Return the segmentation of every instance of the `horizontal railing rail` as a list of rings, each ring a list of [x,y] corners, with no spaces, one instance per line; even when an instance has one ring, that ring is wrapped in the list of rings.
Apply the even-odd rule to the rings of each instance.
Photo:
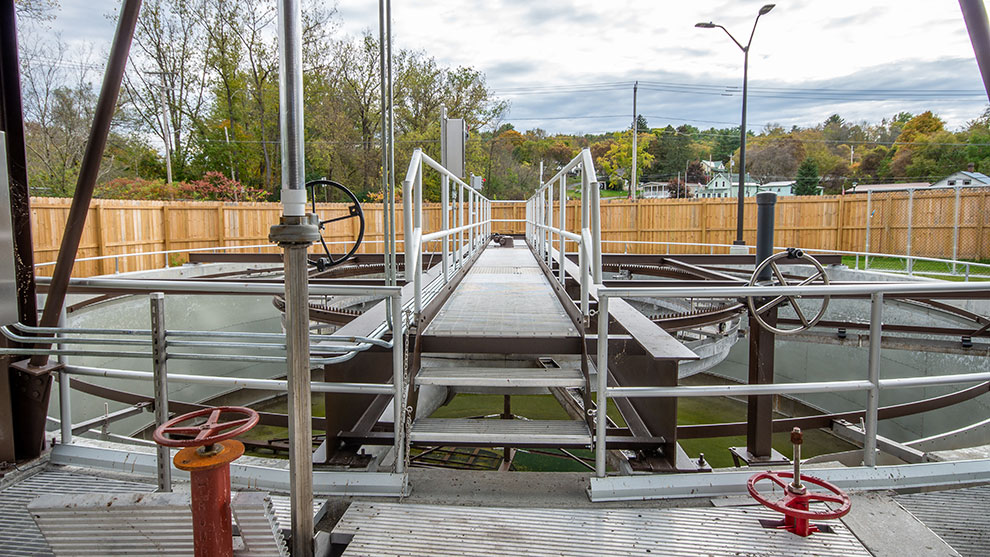
[[[0,326],[0,335],[21,346],[0,348],[0,355],[19,356],[44,355],[58,357],[61,366],[58,371],[62,443],[72,444],[71,376],[85,376],[148,381],[155,383],[155,405],[167,409],[167,382],[283,392],[288,392],[287,380],[173,373],[167,371],[167,361],[186,360],[287,364],[287,339],[285,334],[252,332],[168,330],[163,322],[165,293],[188,295],[276,295],[284,293],[283,285],[223,281],[147,280],[100,278],[70,279],[70,287],[86,292],[112,291],[134,294],[150,293],[152,329],[71,328],[65,326],[65,309],[59,327],[38,327],[17,323]],[[312,392],[324,393],[392,395],[396,401],[403,401],[404,330],[411,301],[403,307],[400,286],[310,285],[310,294],[314,296],[364,296],[387,301],[392,315],[367,336],[310,334],[310,369],[340,363],[374,347],[391,351],[393,368],[392,383],[356,383],[312,382]],[[77,365],[67,363],[65,356],[151,359],[153,372]],[[397,418],[395,428],[396,472],[404,472],[403,421]],[[169,468],[167,453],[159,451],[159,471]],[[117,350],[87,349],[102,346],[122,346]],[[216,349],[218,353],[189,352],[198,349]],[[51,280],[39,276],[39,284]],[[162,422],[156,411],[156,425]],[[438,289],[431,282],[430,291]],[[270,355],[258,352],[276,352]]]
[[[579,154],[561,168],[556,174],[540,185],[526,203],[526,239],[548,268],[552,268],[555,253],[559,261],[557,279],[562,285],[565,281],[566,241],[577,243],[581,298],[581,312],[586,327],[590,319],[590,284],[602,284],[601,219],[599,205],[599,185],[590,150],[584,148]],[[566,230],[567,214],[567,176],[576,170],[581,172],[581,207],[580,230],[576,232]],[[554,212],[555,198],[558,206],[558,213],[555,218]]]
[[[598,409],[607,408],[608,397],[624,398],[643,397],[675,397],[771,395],[799,394],[847,391],[864,391],[868,393],[865,417],[864,466],[875,467],[876,461],[879,392],[884,389],[901,389],[989,382],[990,373],[982,372],[926,377],[880,379],[880,353],[884,295],[921,295],[958,293],[962,299],[973,292],[985,292],[989,289],[985,283],[921,282],[873,282],[859,284],[825,285],[710,287],[702,288],[666,287],[606,287],[598,289],[599,315],[607,315],[610,299],[630,297],[645,298],[765,298],[773,296],[869,296],[871,302],[869,340],[868,378],[863,380],[827,381],[779,384],[654,387],[608,387],[607,373],[599,373],[596,403]],[[599,411],[596,417],[596,476],[606,476],[606,432],[605,412]],[[598,319],[597,362],[599,369],[608,369],[608,319]]]
[[[440,242],[442,255],[442,285],[450,281],[452,271],[460,268],[483,248],[491,235],[491,201],[442,165],[418,149],[415,148],[402,183],[404,218],[404,250],[406,281],[411,273],[414,286],[414,310],[417,322],[423,306],[422,263],[424,245],[429,242]],[[440,230],[424,232],[423,205],[423,178],[424,166],[433,169],[440,174],[441,214]]]

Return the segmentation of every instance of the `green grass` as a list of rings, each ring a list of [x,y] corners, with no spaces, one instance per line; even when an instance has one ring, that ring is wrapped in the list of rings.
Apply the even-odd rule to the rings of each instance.
[[[966,272],[965,265],[957,263],[954,275],[952,264],[943,262],[920,260],[915,259],[913,266],[913,275],[916,276],[951,281],[964,281]],[[901,273],[906,273],[907,267],[907,258],[895,257],[869,257],[869,268],[866,267],[866,259],[863,255],[858,258],[858,268],[856,256],[842,256],[842,263],[852,269],[879,271],[891,271]],[[990,269],[975,267],[970,267],[970,280],[990,280]],[[974,260],[968,262],[987,264],[989,260]]]
[[[746,421],[746,403],[723,397],[684,397],[678,401],[678,424],[683,425]],[[728,447],[747,445],[745,436],[726,437],[699,439],[679,439],[680,446],[693,458],[697,458],[703,452],[706,460],[712,467],[718,468],[734,466]],[[805,431],[802,458],[855,449],[857,447],[818,429]],[[773,448],[788,457],[793,456],[788,431],[773,434]],[[775,418],[785,417],[776,414]]]

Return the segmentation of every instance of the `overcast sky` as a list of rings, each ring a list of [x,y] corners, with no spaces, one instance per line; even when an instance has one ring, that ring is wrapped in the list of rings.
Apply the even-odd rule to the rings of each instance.
[[[688,123],[705,129],[739,124],[743,54],[720,29],[696,29],[693,24],[707,20],[723,25],[744,45],[761,2],[733,0],[696,0],[692,2],[603,0],[550,1],[524,0],[394,0],[394,47],[422,50],[451,66],[471,66],[485,73],[490,87],[512,104],[507,120],[521,130],[539,127],[552,132],[587,133],[619,129],[631,123],[633,81],[640,80],[638,111],[654,126]],[[758,131],[766,124],[813,126],[836,112],[848,120],[874,122],[902,111],[934,110],[954,129],[981,114],[988,102],[957,0],[784,0],[758,22],[749,63],[749,128]],[[72,43],[91,42],[103,53],[114,30],[105,15],[117,8],[112,0],[61,0],[61,15],[52,27]],[[378,2],[374,0],[338,0],[339,33],[378,32]]]

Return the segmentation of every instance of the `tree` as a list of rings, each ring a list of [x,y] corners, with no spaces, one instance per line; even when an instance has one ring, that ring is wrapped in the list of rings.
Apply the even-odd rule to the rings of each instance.
[[[809,157],[804,159],[798,169],[796,183],[794,187],[794,195],[819,195],[818,185],[820,180],[818,166],[813,159]]]

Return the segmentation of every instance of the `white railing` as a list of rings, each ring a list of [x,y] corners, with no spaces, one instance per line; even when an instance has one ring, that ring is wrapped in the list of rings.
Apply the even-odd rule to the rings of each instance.
[[[168,280],[134,280],[105,278],[71,279],[70,287],[84,291],[103,292],[107,290],[138,293],[151,291],[151,330],[50,327],[31,327],[19,323],[0,327],[0,334],[11,341],[25,344],[20,348],[0,348],[0,355],[57,356],[62,364],[66,356],[110,356],[127,359],[147,359],[152,361],[152,372],[123,369],[109,369],[67,364],[58,371],[62,443],[72,444],[71,376],[89,376],[150,381],[155,383],[155,407],[166,409],[163,413],[156,412],[156,425],[162,425],[167,414],[167,382],[287,392],[286,380],[167,373],[167,362],[171,360],[224,361],[287,364],[287,340],[285,334],[246,332],[167,330],[164,321],[164,292],[192,295],[277,295],[285,293],[281,284]],[[315,296],[369,296],[390,301],[391,316],[367,336],[311,335],[311,367],[344,362],[374,346],[391,350],[393,370],[392,383],[354,383],[312,382],[312,392],[363,394],[391,394],[394,400],[395,472],[404,473],[404,380],[403,311],[400,287],[310,285],[309,292]],[[167,451],[159,451],[158,466],[160,475],[170,468]],[[202,349],[227,350],[227,354],[201,353]],[[51,281],[45,277],[39,277],[39,285]],[[107,346],[119,347],[108,351]],[[391,340],[383,340],[390,333]]]
[[[868,395],[865,417],[864,466],[876,466],[877,430],[880,390],[973,383],[990,381],[990,373],[985,372],[928,377],[880,379],[880,355],[884,294],[917,294],[986,292],[990,288],[984,283],[879,282],[875,283],[832,285],[686,288],[682,287],[616,288],[598,288],[598,310],[601,317],[608,314],[609,299],[630,297],[687,298],[736,298],[778,296],[836,296],[840,295],[871,296],[868,377],[864,380],[752,385],[726,385],[659,387],[608,387],[606,373],[598,373],[596,431],[596,476],[605,477],[606,439],[606,411],[608,397],[660,397],[793,394],[845,391],[866,391]],[[608,320],[600,318],[598,322],[598,370],[607,370],[608,354]]]
[[[491,234],[491,201],[420,150],[416,149],[413,153],[406,175],[402,183],[405,250],[405,275],[407,282],[412,272],[415,292],[414,308],[417,319],[422,309],[423,300],[422,267],[423,248],[426,243],[440,241],[442,254],[442,280],[445,285],[450,279],[452,270],[462,267],[468,260],[485,247]],[[441,213],[440,230],[424,234],[423,213],[423,176],[424,164],[440,173]]]
[[[911,255],[874,252],[864,252],[810,248],[802,248],[806,253],[839,255],[853,259],[853,269],[867,270],[912,276],[963,278],[966,282],[974,278],[985,279],[990,276],[990,264],[973,261],[949,259]],[[649,245],[661,247],[665,254],[671,255],[671,247],[684,248],[701,248],[696,251],[686,253],[706,253],[714,254],[716,249],[723,250],[745,248],[750,254],[755,253],[755,245],[740,246],[728,244],[708,243],[615,240],[601,240],[603,245],[622,246],[622,253],[628,253],[628,245]],[[783,251],[788,248],[775,246],[774,250]]]
[[[526,238],[539,257],[551,268],[555,254],[559,260],[558,279],[562,285],[565,281],[566,241],[576,242],[578,249],[578,262],[581,290],[581,309],[585,324],[589,323],[590,307],[589,299],[590,284],[602,284],[601,228],[599,204],[599,186],[590,150],[585,148],[552,177],[542,184],[526,202]],[[567,205],[567,175],[574,170],[581,170],[581,210],[580,233],[566,231]],[[554,210],[555,198],[558,206],[558,213],[555,219]]]

